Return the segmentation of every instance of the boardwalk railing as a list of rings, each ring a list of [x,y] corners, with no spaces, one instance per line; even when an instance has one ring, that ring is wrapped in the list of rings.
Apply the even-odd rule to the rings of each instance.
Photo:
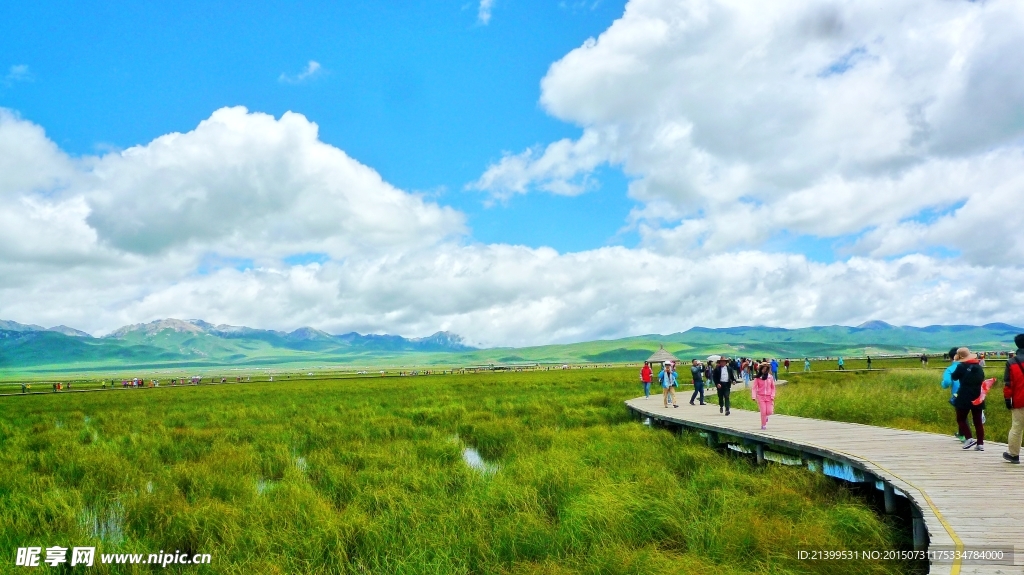
[[[872,484],[883,493],[886,513],[894,513],[904,497],[912,510],[914,547],[931,558],[931,573],[968,574],[1024,573],[1020,558],[1013,556],[1014,545],[1024,544],[1024,468],[1006,463],[1001,458],[1006,444],[986,443],[986,451],[964,450],[952,436],[780,415],[771,416],[767,430],[761,430],[758,412],[734,409],[729,417],[719,413],[717,405],[664,407],[660,397],[640,398],[627,401],[625,406],[641,421],[653,425],[696,430],[706,437],[708,445],[755,456],[758,463],[771,462],[805,467],[811,472],[822,473],[851,483]]]

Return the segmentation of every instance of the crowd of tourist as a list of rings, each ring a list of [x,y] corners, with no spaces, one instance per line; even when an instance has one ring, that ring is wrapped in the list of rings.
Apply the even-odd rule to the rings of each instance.
[[[731,415],[731,388],[742,380],[744,388],[750,388],[752,399],[758,404],[762,420],[762,429],[766,429],[768,418],[774,411],[775,390],[780,364],[778,359],[731,358],[719,356],[711,356],[705,361],[694,358],[690,366],[690,376],[694,389],[688,404],[705,406],[705,386],[712,386],[718,398],[719,412],[726,416]],[[675,393],[679,385],[676,362],[672,361],[659,362],[660,370],[656,378],[661,385],[663,406],[679,408]],[[654,376],[652,362],[645,362],[640,374],[645,398],[650,398],[650,391]],[[788,373],[792,362],[787,358],[781,364]],[[805,360],[805,368],[809,370],[809,360]]]
[[[780,361],[773,359],[733,358],[712,355],[705,361],[693,359],[690,366],[690,376],[694,389],[688,404],[705,406],[705,388],[712,385],[718,398],[719,412],[727,417],[731,412],[731,388],[742,380],[743,388],[750,388],[752,400],[757,403],[761,418],[761,429],[766,430],[769,416],[773,414]],[[997,378],[985,378],[985,353],[977,354],[966,347],[954,347],[942,356],[951,363],[944,371],[941,386],[950,390],[949,404],[954,408],[957,430],[954,434],[965,450],[985,451],[985,411],[987,394],[997,382]],[[1002,379],[1005,407],[1011,412],[1011,426],[1008,436],[1008,449],[1002,456],[1008,463],[1019,464],[1021,446],[1024,439],[1024,333],[1014,337],[1016,352],[1008,355]],[[661,361],[657,381],[661,384],[663,408],[680,408],[675,395],[679,384],[676,361]],[[654,376],[652,362],[645,362],[640,374],[645,398],[649,399]],[[845,359],[841,355],[836,359],[838,370],[845,371]],[[919,357],[923,369],[928,367],[928,354]],[[792,364],[788,358],[780,363],[787,373]],[[810,358],[804,358],[804,372],[810,371]],[[868,370],[872,368],[872,359],[869,355],[866,360]]]

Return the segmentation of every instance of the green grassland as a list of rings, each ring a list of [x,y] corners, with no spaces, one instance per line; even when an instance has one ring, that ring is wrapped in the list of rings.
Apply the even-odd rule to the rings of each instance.
[[[26,545],[96,545],[106,552],[185,550],[212,554],[213,564],[195,573],[833,573],[835,564],[797,561],[798,549],[888,549],[905,544],[904,535],[841,485],[820,475],[781,466],[764,466],[710,450],[694,434],[675,435],[630,421],[621,401],[637,394],[635,368],[299,381],[0,397],[0,540],[7,555]],[[893,573],[906,566],[890,563],[853,562],[842,564],[845,573]],[[809,379],[780,392],[780,410],[795,406],[799,390],[824,384]],[[463,459],[465,448],[475,448],[488,464],[484,469],[471,468]],[[142,572],[150,569],[98,567],[93,572]],[[0,570],[13,570],[13,560],[4,560]]]

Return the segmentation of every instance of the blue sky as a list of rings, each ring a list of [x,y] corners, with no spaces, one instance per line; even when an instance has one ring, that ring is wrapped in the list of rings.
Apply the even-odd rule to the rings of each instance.
[[[241,9],[232,3],[44,2],[7,3],[0,9],[2,66],[28,65],[29,79],[0,88],[0,104],[45,127],[49,137],[70,154],[89,154],[143,144],[167,132],[191,130],[217,108],[238,105],[277,116],[291,109],[319,124],[321,138],[378,171],[398,188],[425,193],[466,213],[474,241],[518,243],[574,251],[615,243],[635,243],[634,235],[617,235],[634,203],[626,197],[626,178],[616,169],[607,170],[587,197],[523,196],[485,205],[485,194],[463,189],[505,151],[516,151],[536,144],[579,135],[579,128],[550,117],[538,105],[539,83],[550,64],[588,38],[597,35],[622,14],[624,3],[602,0],[586,3],[497,1],[486,26],[479,21],[479,4],[463,2],[281,3],[259,2]],[[320,65],[319,71],[299,82],[281,81],[299,76],[312,60]]]
[[[683,331],[689,327],[853,325],[876,319],[897,325],[1024,323],[1024,266],[1014,263],[1024,247],[1019,218],[1000,218],[992,206],[1018,205],[1024,194],[1024,4],[1016,0],[922,3],[912,0],[737,2],[729,0],[551,1],[477,0],[454,3],[0,3],[0,319],[105,333],[126,324],[171,317],[285,330],[308,326],[335,333],[393,333],[417,337],[448,329],[479,345],[529,345]]]

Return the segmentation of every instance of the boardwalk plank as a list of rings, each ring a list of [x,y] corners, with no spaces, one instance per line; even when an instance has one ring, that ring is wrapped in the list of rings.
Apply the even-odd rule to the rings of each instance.
[[[986,441],[986,451],[963,450],[951,435],[899,430],[854,423],[837,422],[781,415],[771,416],[768,430],[760,430],[759,413],[734,408],[728,417],[719,413],[714,404],[702,407],[681,404],[680,408],[664,407],[659,403],[638,398],[625,403],[642,417],[726,435],[736,441],[764,443],[768,450],[797,450],[811,456],[824,456],[851,464],[889,482],[904,492],[921,511],[932,546],[953,546],[955,536],[966,549],[999,546],[1011,547],[1024,541],[1024,506],[1019,501],[1024,485],[1024,467],[1006,464],[1001,457],[1006,444]],[[957,574],[1024,574],[1024,557],[1015,555],[1016,565],[933,564],[930,572]]]

